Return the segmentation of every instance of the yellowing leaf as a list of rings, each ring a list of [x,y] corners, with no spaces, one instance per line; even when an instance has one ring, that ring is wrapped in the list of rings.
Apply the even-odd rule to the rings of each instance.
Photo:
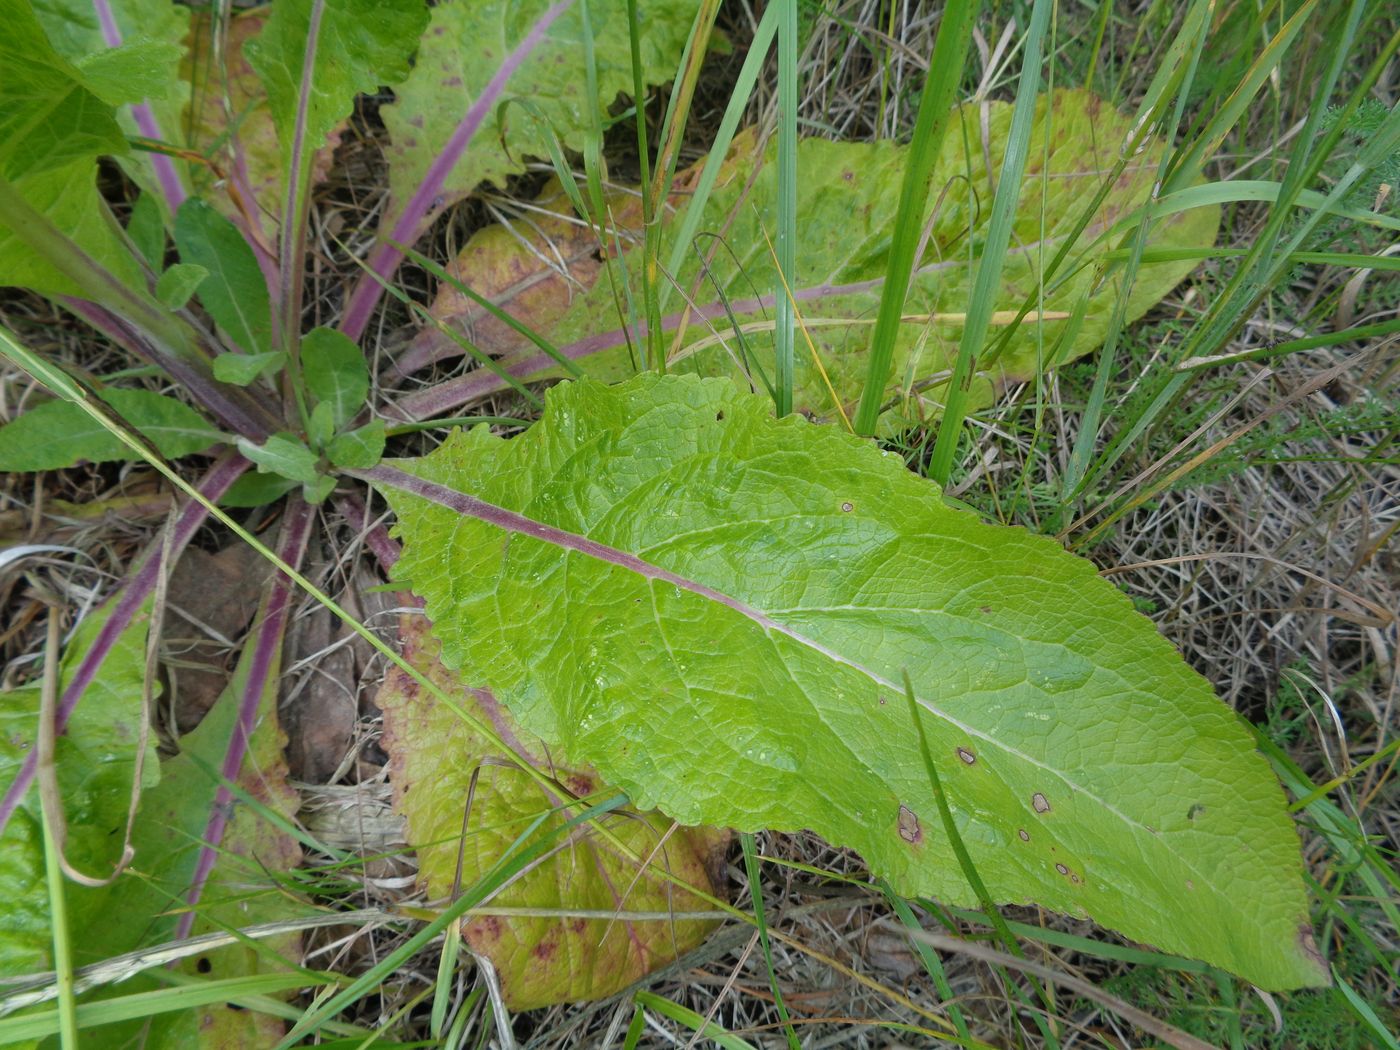
[[[892,143],[841,143],[809,138],[799,143],[799,252],[792,292],[821,359],[821,370],[799,335],[794,397],[796,407],[823,419],[839,418],[823,370],[848,414],[861,395],[907,149]],[[768,244],[775,228],[777,186],[773,147],[760,154],[750,133],[736,138],[700,222],[701,236],[686,248],[665,325],[672,369],[707,375],[731,375],[758,390],[774,374],[771,331],[776,273]],[[938,413],[954,359],[1013,107],[1008,103],[986,102],[958,109],[932,178],[932,229],[912,280],[895,354],[887,426]],[[1026,299],[1040,290],[1042,273],[1117,160],[1131,121],[1085,91],[1060,91],[1039,101],[1017,217],[986,354]],[[1130,160],[1057,273],[1044,279],[1043,299],[998,355],[979,358],[972,389],[973,404],[988,404],[999,389],[1090,352],[1101,345],[1122,277],[1105,258],[1132,230],[1109,231],[1147,199],[1162,150],[1158,143]],[[634,370],[613,289],[586,264],[572,276],[579,288],[562,317],[536,313],[525,304],[524,319],[598,378],[620,378]],[[546,239],[522,225],[513,232],[526,243],[513,246],[491,229],[476,235],[454,265],[465,284],[495,286],[492,275],[512,267],[543,276],[558,264]],[[1153,246],[1204,247],[1214,242],[1218,208],[1181,212],[1162,221],[1148,241]],[[1189,261],[1143,265],[1129,299],[1127,319],[1137,319],[1172,289],[1195,265]],[[539,378],[558,373],[551,359],[508,335],[499,350],[515,352],[508,365],[516,376]],[[404,368],[455,352],[442,334],[425,329]],[[485,373],[465,380],[463,389],[482,394],[505,386],[504,381]],[[512,311],[530,278],[523,272],[496,300]],[[624,244],[636,242],[639,223],[625,211],[616,216]],[[681,211],[664,225],[660,257],[669,259]],[[636,275],[642,263],[636,248],[616,273]],[[556,198],[544,202],[551,211],[566,217],[565,204]],[[727,310],[745,327],[742,341],[734,333]],[[451,315],[452,301],[440,299],[439,308]]]
[[[376,700],[383,713],[397,808],[405,815],[429,898],[440,901],[450,896],[461,863],[460,885],[465,888],[490,869],[505,848],[539,815],[557,809],[546,821],[555,826],[582,808],[572,800],[604,789],[596,773],[582,764],[552,765],[548,751],[485,691],[464,688],[460,679],[438,662],[439,645],[420,617],[403,622],[404,657],[509,741],[515,741],[561,786],[557,792],[545,789],[502,758],[452,710],[436,702],[403,672],[391,670]],[[714,923],[683,917],[705,904],[625,856],[584,826],[563,851],[548,857],[492,899],[494,907],[563,910],[563,917],[483,914],[464,923],[466,941],[494,962],[507,1003],[516,1010],[611,995],[698,944]],[[722,863],[727,834],[711,828],[677,829],[662,816],[626,810],[606,817],[607,825],[633,852],[683,881],[711,892],[711,870]],[[480,773],[465,839],[460,836],[472,773]],[[671,918],[636,920],[628,912],[658,913]],[[569,911],[606,913],[608,918],[567,915]]]

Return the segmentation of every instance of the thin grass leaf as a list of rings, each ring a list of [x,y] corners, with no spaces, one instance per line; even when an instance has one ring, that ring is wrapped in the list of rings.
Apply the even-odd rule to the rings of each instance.
[[[48,807],[44,807],[42,823],[44,860],[52,938],[54,970],[56,974],[58,998],[57,1017],[61,1044],[65,1050],[75,1050],[78,1046],[78,1029],[72,953],[60,846],[49,818]],[[55,704],[59,687],[60,641],[58,612],[50,609],[47,644],[45,654],[43,685],[46,701],[42,706],[41,717],[46,717]]]
[[[1026,161],[1036,99],[1040,84],[1043,43],[1053,3],[1049,0],[1036,0],[1024,44],[1024,57],[1010,131],[987,230],[968,307],[968,317],[963,330],[959,350],[929,468],[929,477],[946,486],[960,439],[974,361],[985,337],[1006,255]]]
[[[669,999],[645,990],[639,990],[634,995],[634,1001],[641,1007],[647,1007],[685,1026],[702,1037],[727,1050],[759,1050],[753,1044],[733,1034],[715,1022],[707,1020],[699,1014]]]
[[[740,71],[718,130],[711,141],[711,147],[704,166],[690,198],[691,204],[685,211],[667,265],[667,272],[672,275],[679,274],[683,267],[686,254],[694,248],[693,242],[702,220],[705,206],[722,168],[740,121],[750,102],[769,51],[776,36],[781,4],[773,3],[766,7]],[[664,283],[659,294],[660,305],[663,310],[675,285]]]
[[[867,437],[873,433],[885,399],[897,336],[930,197],[930,181],[962,78],[970,45],[973,16],[980,4],[968,1],[945,5],[920,102],[910,149],[905,165],[899,203],[875,328],[871,338],[869,368],[853,424],[856,433]],[[889,18],[895,18],[892,4]]]
[[[782,417],[792,412],[795,344],[795,305],[783,289],[797,281],[797,153],[798,69],[797,0],[776,0],[780,12],[778,26],[778,145],[776,260],[778,281],[774,290],[775,306],[775,406],[777,416]]]
[[[781,988],[774,962],[765,914],[760,871],[753,834],[745,832],[740,837],[756,926],[774,1000],[774,1004],[791,1050],[800,1050],[787,1008],[782,997]]]
[[[215,981],[205,981],[174,989],[164,989],[78,1005],[75,1022],[80,1029],[92,1028],[220,1003],[231,1003],[247,1008],[252,1004],[250,998],[321,985],[333,986],[338,978],[332,974],[310,979],[301,974],[268,974]],[[11,1043],[45,1038],[59,1032],[59,1012],[53,1009],[0,1020],[0,1042]]]
[[[524,324],[486,298],[477,293],[432,259],[413,249],[399,245],[410,259],[440,280],[471,300],[498,320],[523,336],[542,351],[550,356],[574,376],[583,375],[583,369],[573,360],[564,356],[554,345],[529,326]],[[582,198],[578,197],[577,206],[583,206]]]
[[[922,941],[911,939],[910,943],[916,951],[925,970],[937,989],[950,1018],[963,1044],[971,1044],[972,1038],[961,1009],[957,1003],[940,958],[934,950]],[[921,925],[906,901],[896,893],[882,880],[880,885],[883,894],[905,929],[922,929]],[[973,913],[979,918],[986,918],[980,913]]]

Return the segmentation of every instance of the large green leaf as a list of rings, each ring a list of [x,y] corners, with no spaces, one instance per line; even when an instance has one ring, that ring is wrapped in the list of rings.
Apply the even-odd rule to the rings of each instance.
[[[122,42],[120,47],[110,48],[101,28],[96,5],[90,0],[46,0],[33,6],[56,50],[79,66],[88,85],[113,104],[145,102],[151,122],[142,128],[129,108],[122,106],[116,117],[127,134],[145,136],[155,131],[164,142],[185,146],[185,126],[180,116],[190,92],[188,82],[177,74],[190,19],[189,7],[164,0],[107,0],[102,4]],[[153,188],[157,182],[150,153],[135,150],[124,159],[124,166],[145,188]]]
[[[0,0],[0,18],[6,29],[0,36],[0,159],[0,174],[11,180],[67,165],[77,159],[126,151],[126,143],[111,108],[87,87],[80,72],[53,49],[30,4],[21,0]]]
[[[409,74],[409,61],[428,18],[423,0],[343,0],[319,5],[312,0],[278,0],[258,37],[244,45],[244,55],[265,86],[270,114],[277,131],[285,173],[290,173],[295,128],[302,109],[302,87],[304,78],[309,85],[304,112],[305,154],[307,158],[324,144],[329,133],[351,112],[356,94],[376,92],[381,86],[395,84]],[[313,9],[320,10],[313,69],[304,70]]]
[[[53,49],[30,4],[23,0],[0,0],[0,133],[0,177],[11,184],[0,192],[13,193],[39,212],[95,259],[131,284],[137,273],[109,222],[96,188],[96,156],[125,153],[127,144],[112,108],[85,85],[80,71]],[[0,219],[0,284],[21,286],[51,294],[81,294],[83,290],[57,271]]]
[[[64,400],[53,400],[36,406],[8,424],[0,426],[0,471],[33,471],[65,468],[86,460],[93,463],[136,458],[134,453],[114,434],[102,426],[76,403]],[[172,458],[205,450],[228,437],[207,423],[196,411],[174,398],[141,389],[107,389],[101,396],[163,455]]]
[[[448,665],[492,690],[522,724],[573,762],[589,762],[642,808],[658,808],[683,823],[813,830],[835,844],[853,847],[900,891],[971,905],[975,899],[946,841],[901,685],[907,670],[961,836],[994,898],[1084,916],[1168,951],[1206,959],[1269,989],[1323,983],[1327,974],[1311,943],[1298,842],[1279,786],[1238,719],[1117,589],[1047,538],[988,524],[942,503],[937,487],[907,471],[899,457],[797,416],[774,422],[767,401],[719,380],[644,375],[613,389],[587,380],[551,390],[544,420],[513,442],[493,438],[485,427],[456,435],[430,456],[369,472],[396,510],[405,548],[394,574],[425,599]]]
[[[869,343],[885,273],[908,147],[888,142],[856,143],[808,139],[799,144],[798,214],[802,216],[797,276],[791,287],[827,377],[801,339],[795,370],[795,406],[819,417],[837,419],[831,388],[849,415],[866,379]],[[773,376],[771,287],[779,286],[769,246],[775,227],[777,187],[774,147],[760,152],[751,133],[736,138],[697,228],[703,236],[687,247],[675,280],[697,311],[665,318],[674,369],[712,375],[734,375],[763,390],[760,372]],[[886,425],[937,413],[953,361],[1010,126],[1011,104],[989,101],[958,108],[933,173],[932,229],[910,285],[888,394],[895,407]],[[1132,122],[1098,97],[1076,89],[1040,98],[1014,230],[989,339],[999,339],[1008,320],[1037,289],[1043,272],[1114,165]],[[1132,158],[1055,275],[1046,279],[1040,324],[1034,311],[995,359],[980,359],[973,381],[973,403],[988,404],[998,389],[1090,352],[1103,342],[1122,279],[1105,257],[1130,231],[1101,235],[1148,198],[1163,146],[1158,142]],[[598,278],[596,263],[583,262],[559,296],[541,312],[525,301],[520,316],[558,346],[573,346],[588,374],[617,379],[633,369],[612,285]],[[505,238],[488,229],[472,239],[454,268],[468,286],[492,293],[491,273],[517,271],[496,300],[512,311],[521,292],[551,280],[556,255],[522,225]],[[1204,248],[1214,242],[1219,208],[1209,207],[1172,215],[1152,231],[1149,245]],[[1127,305],[1129,320],[1142,316],[1193,268],[1191,260],[1142,266]],[[516,375],[556,375],[552,361],[516,335],[481,348],[507,356]],[[661,259],[669,258],[685,214],[684,193],[662,232]],[[427,329],[419,340],[420,352],[453,353],[446,336]],[[623,212],[617,216],[623,240],[638,236],[640,222]],[[640,273],[640,254],[630,251],[617,275]],[[747,327],[743,342],[735,336],[725,309]],[[676,180],[682,191],[692,188],[699,167]],[[450,314],[458,308],[449,296],[436,310]]]
[[[448,706],[435,702],[407,674],[391,669],[375,701],[384,714],[396,806],[404,815],[419,864],[419,878],[432,900],[449,898],[455,886],[467,887],[489,871],[524,828],[541,816],[554,828],[579,811],[569,796],[589,796],[603,788],[593,769],[547,765],[547,751],[484,691],[469,689],[438,661],[439,644],[418,616],[400,628],[405,657],[437,685],[533,758],[565,790],[549,791],[510,764]],[[527,871],[491,901],[501,907],[665,914],[662,920],[483,915],[463,922],[467,942],[494,962],[506,1001],[514,1010],[611,995],[698,944],[714,923],[682,918],[686,911],[704,910],[704,905],[587,830],[574,836],[566,849]],[[722,865],[727,834],[708,827],[671,832],[670,820],[625,809],[606,818],[610,829],[635,855],[710,893],[716,859]],[[466,839],[462,837],[464,807],[477,774]]]
[[[245,731],[238,726],[241,695],[260,655],[254,642],[243,653],[229,686],[197,728],[179,739],[179,753],[161,763],[161,782],[145,794],[134,839],[135,867],[100,894],[81,899],[74,921],[94,931],[76,947],[82,964],[173,939],[212,815],[221,804],[231,811],[190,932],[193,936],[306,915],[306,908],[276,883],[274,874],[292,871],[302,858],[295,838],[265,814],[290,821],[301,799],[287,781],[285,738],[277,718],[279,646],[275,646],[235,782],[242,793],[266,810],[261,813],[239,800],[219,802],[220,772],[232,740]],[[94,1045],[121,1045],[138,1037],[149,1050],[273,1046],[286,1030],[278,1018],[223,1003],[162,1014],[135,1024],[102,1028],[94,1036]],[[230,946],[182,960],[177,969],[190,979],[217,980],[287,969],[298,964],[301,950],[300,934],[292,933]],[[118,986],[120,995],[160,987],[165,983],[143,974]],[[131,916],[131,924],[103,924],[103,917],[114,914]],[[268,614],[266,597],[255,622],[262,623]]]
[[[435,6],[412,76],[396,89],[397,102],[381,111],[392,140],[387,151],[391,197],[400,206],[407,202],[467,111],[489,83],[504,60],[552,4],[554,0],[455,0]],[[564,146],[580,151],[595,103],[606,111],[621,92],[630,94],[633,88],[627,4],[621,0],[592,0],[588,8],[597,71],[598,99],[588,98],[581,3],[564,13],[549,28],[544,39],[508,81],[505,97],[528,99]],[[484,181],[503,185],[508,176],[525,171],[525,158],[549,156],[544,133],[535,117],[519,106],[497,107],[447,178],[438,208],[462,199]],[[653,84],[673,77],[699,4],[694,0],[638,0],[643,82]]]

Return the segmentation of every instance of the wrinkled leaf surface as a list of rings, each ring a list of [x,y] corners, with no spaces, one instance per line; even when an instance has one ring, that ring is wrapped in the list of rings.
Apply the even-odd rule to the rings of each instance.
[[[381,488],[397,512],[405,549],[395,575],[425,599],[448,665],[489,689],[564,761],[590,763],[642,808],[658,808],[684,824],[810,830],[858,852],[902,893],[975,903],[945,838],[901,685],[907,669],[962,838],[994,898],[1083,916],[1171,952],[1206,959],[1269,989],[1326,981],[1312,945],[1297,838],[1278,783],[1234,714],[1093,565],[1024,530],[992,526],[942,503],[939,490],[869,444],[796,416],[774,422],[766,399],[737,391],[729,381],[643,376],[612,389],[587,380],[551,390],[545,418],[521,438],[504,442],[482,427],[455,437]]]

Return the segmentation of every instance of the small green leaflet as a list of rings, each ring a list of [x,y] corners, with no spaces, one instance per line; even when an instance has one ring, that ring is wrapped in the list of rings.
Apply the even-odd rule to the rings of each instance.
[[[76,404],[62,399],[39,404],[0,429],[0,470],[20,472],[66,468],[83,461],[96,462],[137,459],[135,452]],[[173,458],[205,450],[229,437],[208,424],[194,409],[173,398],[150,391],[135,389],[109,389],[102,391],[102,399],[152,443],[165,458]]]
[[[316,484],[318,477],[317,469],[318,457],[296,435],[286,432],[272,435],[260,446],[245,438],[239,438],[237,444],[241,453],[258,467],[259,471],[273,473],[285,478],[305,484]]]
[[[126,232],[142,258],[152,270],[158,272],[163,268],[166,238],[160,206],[154,195],[144,191],[133,205]]]
[[[369,374],[364,355],[356,344],[335,329],[319,327],[306,334],[301,343],[301,365],[308,391],[317,403],[328,405],[336,429],[347,422],[363,407],[369,390]]]
[[[1269,990],[1325,983],[1328,977],[1311,939],[1299,844],[1278,783],[1234,713],[1092,564],[1025,530],[993,526],[945,504],[937,487],[907,471],[901,458],[797,415],[774,421],[769,402],[722,380],[644,375],[611,389],[589,379],[551,389],[544,418],[522,437],[506,442],[483,428],[457,434],[430,456],[364,472],[394,506],[405,547],[394,576],[424,598],[447,665],[489,690],[565,761],[589,763],[643,809],[657,807],[683,824],[813,830],[835,845],[854,848],[901,893],[969,905],[974,898],[946,842],[901,684],[907,669],[960,835],[994,899],[1084,916],[1165,951],[1205,959]]]
[[[179,208],[174,225],[174,237],[183,263],[202,265],[209,273],[209,277],[201,286],[198,299],[231,341],[250,355],[267,354],[271,349],[271,320],[270,301],[264,277],[246,240],[233,224],[201,200],[191,197]]]
[[[333,465],[344,469],[361,469],[373,466],[381,460],[386,440],[386,429],[383,421],[376,420],[363,427],[350,431],[331,440],[327,448],[327,455]]]
[[[158,280],[156,287],[156,296],[168,309],[177,310],[183,308],[200,285],[209,275],[209,271],[202,266],[190,263],[177,263],[164,272]]]
[[[248,355],[228,351],[213,360],[213,373],[217,380],[239,386],[248,386],[261,376],[281,368],[285,365],[287,357],[286,352],[275,351]]]

